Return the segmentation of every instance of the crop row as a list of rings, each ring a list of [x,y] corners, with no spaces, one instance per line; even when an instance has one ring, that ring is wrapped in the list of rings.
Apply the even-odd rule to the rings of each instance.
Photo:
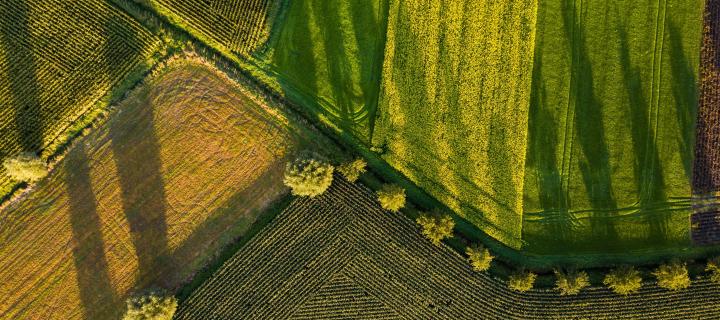
[[[237,1],[232,0],[214,1],[210,4],[193,0],[152,0],[177,17],[198,31],[205,37],[213,40],[235,52],[246,54],[256,48],[267,35],[266,21],[272,4],[272,0],[259,0]]]
[[[156,38],[128,16],[101,0],[87,0],[77,1],[70,7],[60,0],[40,1],[0,1],[0,130],[0,158],[22,151],[50,153],[46,148],[113,86],[138,64],[146,60],[157,44]],[[11,185],[0,168],[0,193]]]
[[[350,316],[357,318],[421,318],[458,319],[462,318],[545,319],[557,317],[570,318],[690,318],[719,316],[720,288],[704,279],[696,280],[688,290],[672,292],[647,284],[636,294],[622,297],[603,287],[588,288],[575,297],[561,296],[556,291],[535,289],[525,293],[510,291],[504,282],[485,273],[474,272],[462,256],[445,246],[436,246],[420,235],[415,224],[404,216],[383,210],[370,190],[347,182],[337,177],[328,192],[314,199],[301,198],[296,200],[260,234],[238,252],[179,308],[178,319],[194,319],[240,317],[248,319],[285,318],[293,316],[322,315],[327,318]]]

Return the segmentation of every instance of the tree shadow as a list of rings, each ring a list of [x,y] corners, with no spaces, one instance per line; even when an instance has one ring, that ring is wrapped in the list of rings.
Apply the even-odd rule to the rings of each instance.
[[[603,105],[595,93],[595,80],[588,50],[587,37],[585,30],[580,23],[574,20],[565,22],[567,38],[571,40],[573,63],[571,86],[570,90],[574,90],[575,102],[569,107],[574,109],[574,123],[575,133],[572,140],[578,142],[584,159],[578,161],[581,175],[591,206],[593,210],[589,219],[592,238],[599,240],[617,238],[617,233],[613,224],[608,223],[608,219],[617,205],[612,193],[612,185],[610,163],[610,157],[603,124]],[[563,6],[564,18],[574,17],[582,14],[577,9],[565,2]]]
[[[137,283],[144,285],[162,286],[161,283],[146,284],[144,277],[149,274],[155,274],[160,270],[164,270],[173,264],[168,258],[168,247],[166,213],[167,209],[160,153],[160,146],[154,125],[154,106],[150,99],[148,104],[135,112],[125,112],[121,109],[109,123],[109,136],[121,190],[123,210],[130,226],[131,238],[136,251],[139,266]],[[133,32],[126,27],[118,17],[111,17],[105,24],[106,45],[104,51],[108,74],[112,74],[116,66],[115,61],[120,61],[128,54],[127,49],[136,41]]]
[[[633,67],[630,56],[630,45],[626,26],[618,25],[618,33],[620,42],[619,53],[622,76],[629,101],[627,113],[631,129],[631,139],[635,157],[634,169],[636,180],[636,188],[639,195],[639,202],[641,213],[649,227],[649,233],[646,239],[651,240],[656,244],[661,244],[666,238],[665,233],[668,221],[670,217],[668,212],[654,209],[655,205],[666,201],[665,183],[656,143],[655,129],[650,127],[650,121],[651,113],[656,112],[652,107],[652,101],[645,95],[643,79],[639,67]],[[661,108],[660,104],[656,108]]]
[[[43,116],[41,111],[40,88],[36,73],[35,58],[30,45],[33,39],[29,30],[29,19],[30,9],[26,0],[3,0],[9,2],[3,7],[11,7],[11,10],[0,10],[0,19],[11,22],[0,23],[0,41],[5,53],[10,93],[12,100],[8,102],[2,102],[3,107],[13,108],[18,137],[18,143],[23,152],[39,152],[43,146],[43,135],[44,127]]]
[[[84,318],[92,319],[98,305],[103,305],[117,306],[122,304],[112,284],[108,271],[108,264],[105,256],[102,229],[103,224],[97,212],[97,201],[93,192],[88,161],[83,144],[79,143],[68,155],[64,164],[66,176],[66,181],[72,234],[76,244],[73,248],[73,255]],[[97,302],[102,299],[102,303]]]
[[[670,41],[671,69],[674,79],[679,79],[672,83],[673,97],[674,97],[678,128],[681,132],[678,142],[686,176],[691,182],[693,167],[693,158],[695,143],[695,122],[697,118],[698,98],[698,84],[696,74],[688,56],[685,53],[682,40],[687,35],[683,35],[679,27],[672,20],[667,26],[669,30],[668,35]]]

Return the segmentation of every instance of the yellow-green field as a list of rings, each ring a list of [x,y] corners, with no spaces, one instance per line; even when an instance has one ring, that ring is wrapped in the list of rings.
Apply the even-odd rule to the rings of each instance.
[[[59,144],[64,142],[69,128],[115,85],[134,70],[143,69],[143,65],[157,48],[159,43],[158,39],[128,15],[102,0],[78,0],[71,3],[63,0],[2,0],[0,4],[0,159],[22,151],[41,152],[44,158],[52,155]],[[6,195],[14,185],[4,174],[4,169],[0,166],[0,198]]]
[[[456,1],[410,0],[391,2],[380,101],[373,144],[384,149],[383,158],[432,195],[495,238],[512,247],[519,248],[521,243],[523,178],[524,171],[536,9],[536,2],[532,0],[492,1]]]
[[[135,90],[110,116],[109,120],[75,143],[66,156],[45,180],[39,183],[30,194],[0,211],[0,259],[3,263],[0,269],[0,319],[117,319],[125,309],[124,299],[134,291],[151,287],[174,290],[187,281],[218,249],[243,233],[269,203],[286,192],[282,182],[282,171],[286,159],[298,148],[312,148],[316,145],[328,145],[311,131],[294,126],[295,122],[278,111],[266,107],[260,99],[250,98],[242,88],[200,62],[176,61]]]

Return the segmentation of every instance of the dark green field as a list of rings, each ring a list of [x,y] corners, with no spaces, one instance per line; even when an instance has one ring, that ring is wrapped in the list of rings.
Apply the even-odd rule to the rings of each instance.
[[[689,245],[689,226],[692,166],[697,105],[697,89],[703,4],[701,0],[631,1],[608,1],[604,2],[555,0],[543,2],[539,9],[530,113],[528,151],[525,178],[523,239],[528,251],[553,254],[615,252],[658,249]]]

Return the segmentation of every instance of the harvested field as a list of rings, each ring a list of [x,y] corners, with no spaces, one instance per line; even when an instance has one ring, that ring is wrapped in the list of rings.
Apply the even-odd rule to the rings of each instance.
[[[597,287],[586,289],[577,296],[561,296],[554,290],[534,290],[521,294],[509,290],[504,282],[486,274],[473,272],[467,260],[445,245],[436,246],[420,235],[417,225],[405,217],[382,210],[371,191],[361,186],[348,183],[338,176],[329,191],[316,199],[298,198],[265,229],[241,249],[179,307],[176,319],[387,319],[669,319],[720,318],[720,287],[704,279],[698,280],[687,290],[672,292],[647,283],[639,293],[625,297],[612,293],[609,289]]]
[[[611,1],[553,0],[539,3],[527,156],[525,175],[523,239],[528,245],[524,248],[536,254],[587,254],[645,252],[654,250],[683,249],[689,246],[695,127],[697,107],[703,0]]]
[[[523,178],[525,163],[528,112],[537,2],[533,0],[519,0],[492,2],[411,0],[407,1],[391,1],[378,116],[372,140],[374,146],[384,149],[382,155],[385,160],[434,197],[502,243],[517,249],[521,246]]]
[[[135,91],[117,107],[108,120],[76,143],[47,179],[39,183],[33,192],[0,212],[0,261],[4,262],[0,272],[0,319],[117,319],[125,309],[124,299],[135,290],[158,287],[173,291],[186,281],[222,247],[242,234],[268,204],[287,192],[282,183],[284,163],[296,149],[316,149],[329,143],[275,109],[271,109],[222,74],[202,63],[182,60],[174,62]]]
[[[2,0],[0,4],[0,162],[6,157],[22,151],[41,152],[46,157],[53,153],[59,140],[63,140],[68,129],[117,83],[134,69],[140,67],[157,47],[158,40],[129,16],[102,0],[81,0],[70,3],[64,0]],[[0,199],[7,194],[14,185],[6,177],[4,168],[0,166]]]

